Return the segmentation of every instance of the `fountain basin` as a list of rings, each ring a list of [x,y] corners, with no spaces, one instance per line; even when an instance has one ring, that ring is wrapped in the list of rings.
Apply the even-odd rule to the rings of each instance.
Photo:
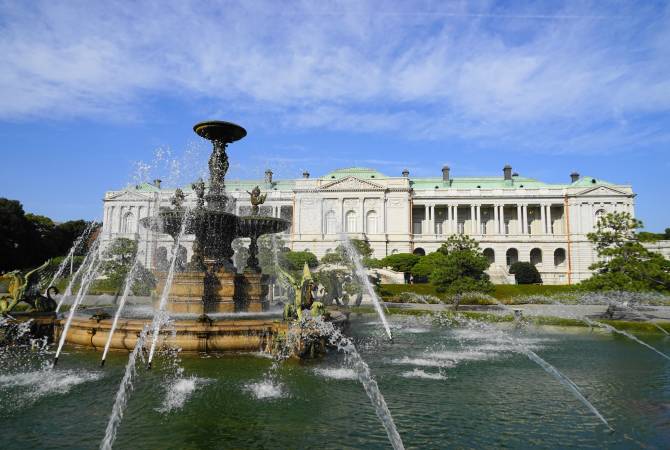
[[[267,234],[272,234],[285,231],[289,228],[291,223],[287,220],[279,218],[267,216],[255,216],[242,216],[238,217],[237,230],[237,237],[244,237],[257,238],[260,236]]]
[[[232,143],[245,137],[247,133],[244,128],[234,123],[225,121],[204,121],[194,125],[193,129],[195,133],[204,138],[211,141],[220,141],[226,143]]]
[[[196,317],[175,319],[171,327],[163,328],[157,345],[180,349],[186,352],[226,352],[249,351],[268,351],[277,335],[287,331],[288,325],[280,320],[280,313],[272,314],[264,314],[255,315],[249,314],[239,316],[219,317],[215,319],[203,320]],[[107,341],[112,324],[112,319],[97,320],[88,316],[79,315],[74,317],[67,336],[67,343],[88,347],[102,351]],[[151,325],[151,318],[120,318],[109,348],[116,350],[132,351],[143,328]],[[59,339],[63,324],[62,320],[55,326],[55,338]],[[148,348],[149,342],[145,342]]]

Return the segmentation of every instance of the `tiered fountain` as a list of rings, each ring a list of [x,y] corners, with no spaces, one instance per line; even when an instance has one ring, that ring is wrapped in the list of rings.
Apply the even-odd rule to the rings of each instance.
[[[168,233],[177,242],[181,233],[194,235],[194,253],[186,271],[175,273],[172,282],[167,287],[168,272],[155,272],[158,281],[154,301],[154,309],[159,308],[158,299],[164,290],[169,289],[164,307],[174,321],[174,332],[161,337],[165,343],[179,347],[186,351],[216,351],[257,350],[270,344],[277,334],[286,330],[287,326],[281,319],[281,312],[270,312],[267,305],[268,279],[259,269],[257,257],[257,239],[264,234],[283,232],[291,223],[281,218],[258,216],[259,193],[252,193],[253,212],[251,216],[240,217],[226,211],[225,178],[229,165],[226,146],[246,136],[246,130],[238,125],[220,120],[197,123],[193,130],[200,136],[212,142],[213,149],[209,162],[210,179],[207,194],[203,180],[191,185],[197,198],[195,208],[189,209],[183,205],[185,196],[179,189],[172,200],[172,208],[161,208],[157,217],[143,219],[143,225],[155,232]],[[98,317],[94,319],[76,317],[68,333],[67,342],[97,347],[104,347],[111,329],[112,320]],[[138,335],[151,318],[121,319],[111,341],[111,348],[131,350],[134,346]],[[248,265],[243,274],[237,273],[231,261],[234,252],[230,243],[237,237],[250,238]]]

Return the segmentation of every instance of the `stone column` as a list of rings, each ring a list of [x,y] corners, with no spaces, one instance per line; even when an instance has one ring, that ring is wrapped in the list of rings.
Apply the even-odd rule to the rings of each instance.
[[[359,201],[360,222],[360,226],[357,225],[358,231],[359,229],[361,233],[365,233],[366,231],[365,229],[366,223],[364,211],[364,206],[365,198],[360,198]]]
[[[454,227],[455,225],[454,233],[457,234],[458,234],[459,231],[458,226],[458,204],[454,205]]]
[[[522,205],[522,224],[523,234],[525,235],[529,235],[528,230],[529,226],[528,219],[528,206],[529,205],[526,204]]]
[[[325,223],[324,218],[325,220],[324,213],[324,200],[325,199],[321,198],[319,204],[320,202],[320,227],[322,236],[326,235],[325,234]]]
[[[547,226],[548,234],[554,234],[553,231],[553,227],[551,211],[551,204],[548,204],[547,206],[546,204],[547,212],[546,216],[547,220]]]
[[[345,223],[346,217],[345,219],[344,208],[344,199],[340,197],[339,201],[340,205],[340,228],[339,232],[342,233],[346,231]]]
[[[500,234],[500,224],[499,219],[500,221],[499,210],[499,205],[495,204],[493,205],[494,217],[494,230],[493,234]]]
[[[517,234],[523,234],[522,227],[522,208],[521,204],[517,204]]]
[[[383,233],[386,234],[387,232],[387,203],[388,199],[386,197],[382,197],[380,200],[382,207],[383,211],[382,216],[383,223],[381,228]]]
[[[476,205],[472,204],[470,206],[470,210],[471,234],[476,234],[476,225],[475,210],[475,206]]]
[[[544,204],[540,204],[541,228],[541,234],[547,234],[546,221],[545,206]]]

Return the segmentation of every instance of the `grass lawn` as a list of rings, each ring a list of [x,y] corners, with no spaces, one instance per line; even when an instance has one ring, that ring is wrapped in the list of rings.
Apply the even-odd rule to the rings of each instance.
[[[515,297],[534,295],[549,295],[574,291],[576,287],[567,285],[495,285],[495,290],[492,297],[502,301],[511,299]],[[410,292],[422,295],[431,295],[443,299],[447,298],[445,294],[438,293],[432,284],[427,283],[423,284],[381,284],[379,291],[381,296],[385,301],[389,301],[394,297],[404,292]]]

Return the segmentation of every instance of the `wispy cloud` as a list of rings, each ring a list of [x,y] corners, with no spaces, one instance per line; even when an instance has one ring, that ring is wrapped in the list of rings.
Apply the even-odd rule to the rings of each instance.
[[[249,117],[273,127],[340,130],[371,133],[398,133],[407,138],[422,139],[465,138],[484,142],[509,141],[523,148],[557,152],[622,150],[631,142],[653,145],[670,141],[667,122],[670,105],[670,17],[669,7],[647,4],[549,3],[515,9],[491,2],[424,3],[417,5],[371,2],[223,2],[219,3],[150,1],[131,5],[83,2],[6,2],[0,4],[0,120],[23,120],[37,117],[135,120],[151,110],[157,98],[195,99],[200,109]]]

